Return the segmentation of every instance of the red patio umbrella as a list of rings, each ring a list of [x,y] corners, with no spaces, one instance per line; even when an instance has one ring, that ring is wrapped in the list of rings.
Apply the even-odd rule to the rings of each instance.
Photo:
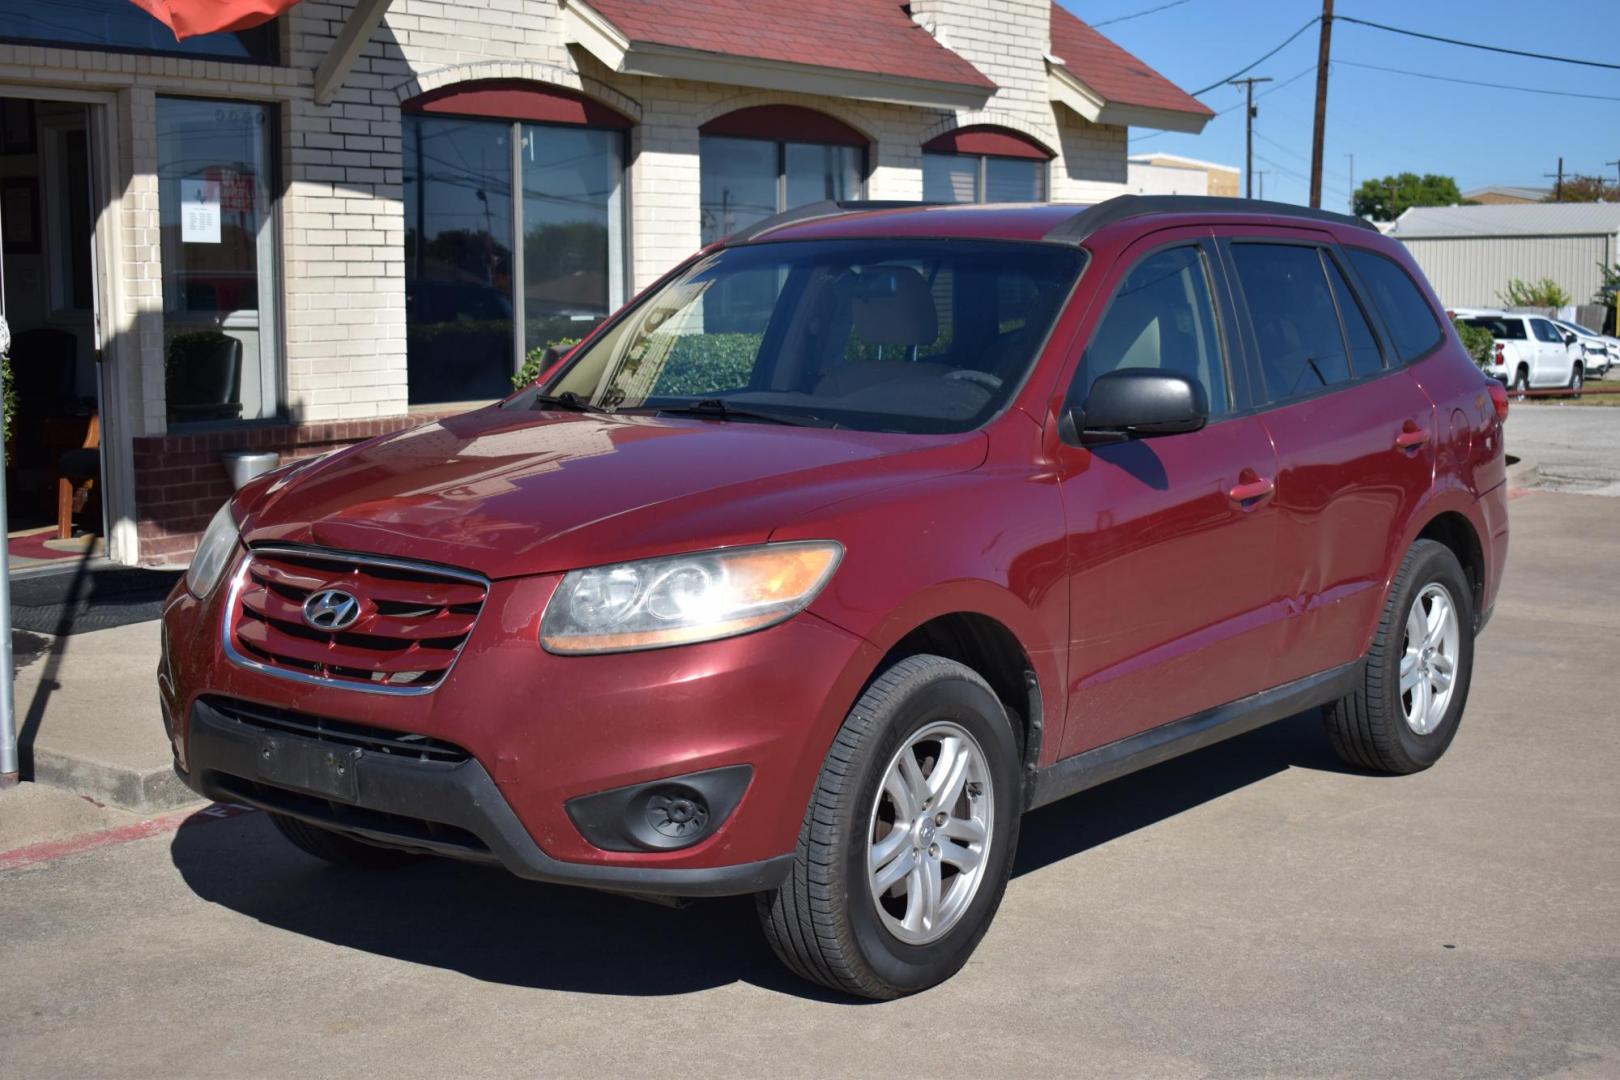
[[[168,26],[174,33],[177,40],[205,34],[244,30],[270,21],[294,5],[299,0],[130,0],[135,4]]]

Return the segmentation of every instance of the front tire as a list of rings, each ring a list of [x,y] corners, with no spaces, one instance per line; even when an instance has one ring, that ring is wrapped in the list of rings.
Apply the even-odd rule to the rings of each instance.
[[[803,822],[792,872],[782,888],[759,897],[759,913],[767,940],[787,966],[806,979],[855,996],[888,1000],[944,982],[965,964],[994,917],[1010,874],[1023,803],[1018,745],[1006,711],[982,678],[964,665],[937,656],[919,655],[900,660],[877,677],[849,713],[826,758]]]
[[[1584,372],[1583,365],[1577,363],[1572,370],[1571,377],[1568,385],[1574,398],[1580,398],[1584,383]]]
[[[1408,775],[1430,767],[1441,757],[1455,736],[1468,695],[1474,649],[1473,590],[1452,550],[1435,541],[1419,540],[1408,552],[1398,572],[1365,663],[1360,687],[1324,710],[1327,729],[1334,750],[1346,763],[1376,772]]]

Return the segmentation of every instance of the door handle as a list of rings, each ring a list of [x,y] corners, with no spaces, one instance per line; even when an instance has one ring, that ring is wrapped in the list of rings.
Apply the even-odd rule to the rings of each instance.
[[[1275,482],[1270,479],[1261,479],[1239,484],[1230,489],[1229,498],[1232,503],[1246,509],[1273,494],[1275,490]]]
[[[1396,436],[1395,447],[1404,450],[1413,450],[1421,447],[1427,443],[1431,437],[1429,430],[1413,426],[1404,430]]]

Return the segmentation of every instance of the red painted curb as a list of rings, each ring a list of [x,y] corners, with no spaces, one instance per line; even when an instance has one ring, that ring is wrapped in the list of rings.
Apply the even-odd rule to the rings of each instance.
[[[0,872],[17,869],[104,847],[117,845],[176,831],[187,822],[194,820],[204,823],[213,820],[221,820],[255,812],[253,808],[232,804],[215,803],[198,810],[179,811],[103,831],[87,833],[63,839],[43,842],[0,853]]]

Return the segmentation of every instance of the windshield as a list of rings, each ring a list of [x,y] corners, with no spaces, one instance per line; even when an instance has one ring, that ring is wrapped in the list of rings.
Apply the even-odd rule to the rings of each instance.
[[[715,418],[844,427],[870,431],[949,432],[971,430],[999,411],[1022,382],[1085,261],[1078,249],[1039,243],[881,239],[769,243],[725,249],[701,259],[638,305],[585,349],[543,391],[554,399],[564,394],[609,411],[688,411]],[[540,395],[538,388],[509,402],[518,407]]]

